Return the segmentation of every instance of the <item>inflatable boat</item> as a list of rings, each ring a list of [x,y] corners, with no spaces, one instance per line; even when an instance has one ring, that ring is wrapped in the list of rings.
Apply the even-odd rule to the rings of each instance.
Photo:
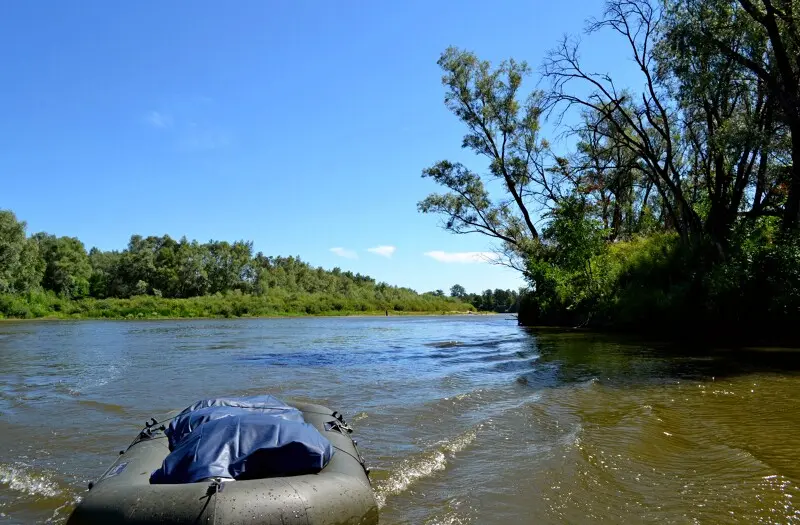
[[[283,403],[268,395],[251,398],[203,400],[160,421],[152,419],[130,445],[97,481],[89,485],[89,491],[71,514],[67,525],[100,524],[202,524],[369,525],[378,523],[378,511],[364,462],[351,435],[352,430],[340,414],[320,405],[301,403]]]

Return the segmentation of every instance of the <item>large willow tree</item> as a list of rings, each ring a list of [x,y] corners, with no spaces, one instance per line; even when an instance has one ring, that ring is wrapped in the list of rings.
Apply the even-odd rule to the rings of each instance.
[[[685,243],[712,243],[724,258],[737,225],[766,216],[780,217],[783,231],[796,231],[800,209],[800,93],[798,89],[800,38],[794,18],[800,7],[800,0],[609,0],[601,16],[586,27],[587,35],[603,32],[621,39],[626,45],[626,56],[612,57],[613,61],[632,60],[640,75],[631,85],[620,85],[611,74],[596,73],[581,62],[577,40],[564,38],[548,53],[541,68],[547,91],[524,91],[523,80],[531,73],[526,64],[508,60],[495,67],[468,51],[449,47],[440,58],[446,104],[467,129],[462,145],[487,159],[489,168],[481,170],[445,160],[422,171],[448,191],[431,195],[418,204],[420,212],[442,214],[444,227],[455,233],[481,233],[495,239],[513,266],[537,253],[537,246],[558,241],[546,233],[566,230],[551,224],[554,219],[590,220],[591,229],[600,229],[607,242],[654,230],[675,231]],[[566,130],[568,154],[555,155],[539,131],[542,115],[561,117],[568,113],[577,116]],[[580,242],[580,235],[571,237],[569,242]]]
[[[481,233],[499,241],[506,263],[519,268],[520,259],[541,236],[536,224],[537,215],[543,208],[553,203],[553,198],[562,191],[563,179],[569,175],[553,167],[553,163],[566,160],[554,158],[547,142],[540,138],[541,92],[533,92],[525,96],[521,92],[523,80],[531,73],[527,63],[508,60],[494,67],[471,52],[451,47],[444,52],[438,62],[444,72],[442,82],[446,89],[445,104],[468,128],[461,145],[486,159],[488,167],[481,173],[460,163],[443,160],[424,170],[423,177],[430,178],[447,189],[446,193],[431,194],[417,205],[422,213],[437,213],[444,217],[443,226],[454,234]],[[491,196],[486,186],[497,182],[501,188],[500,196]]]

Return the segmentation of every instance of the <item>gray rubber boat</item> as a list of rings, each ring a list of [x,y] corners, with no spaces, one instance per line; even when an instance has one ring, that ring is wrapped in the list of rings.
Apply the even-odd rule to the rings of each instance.
[[[288,403],[301,411],[306,422],[311,424],[331,442],[335,451],[329,463],[317,474],[247,480],[228,480],[216,478],[201,482],[180,484],[150,484],[150,474],[160,467],[169,450],[164,425],[153,420],[102,476],[97,480],[69,518],[68,525],[95,524],[236,524],[328,525],[351,524],[369,525],[378,523],[378,510],[363,460],[349,434],[351,430],[341,415],[323,406],[303,403]]]

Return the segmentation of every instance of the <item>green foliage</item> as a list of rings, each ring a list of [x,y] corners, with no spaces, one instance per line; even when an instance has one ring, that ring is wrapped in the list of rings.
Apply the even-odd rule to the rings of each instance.
[[[234,291],[184,299],[169,299],[148,294],[121,299],[93,299],[69,300],[49,292],[33,292],[22,295],[0,294],[0,315],[9,318],[31,319],[44,317],[59,318],[97,318],[120,319],[281,316],[286,315],[318,315],[383,314],[385,299],[376,293],[358,293],[350,295],[300,292],[290,293],[281,289],[272,289],[266,294],[257,296]],[[450,298],[438,298],[406,292],[391,293],[388,309],[395,313],[448,313],[475,310],[472,306]]]
[[[44,274],[41,283],[43,287],[67,298],[79,298],[87,296],[90,290],[90,280],[92,273],[92,269],[89,258],[81,241],[73,237],[57,237],[43,233],[37,233],[32,238],[38,245],[40,254],[44,263]]]
[[[797,0],[669,0],[665,5],[667,27],[662,61],[678,66],[673,68],[679,79],[683,98],[701,96],[706,107],[715,111],[706,113],[702,127],[711,132],[704,140],[717,177],[727,175],[726,161],[735,160],[739,151],[758,151],[761,147],[763,160],[756,185],[756,196],[752,212],[762,214],[767,210],[782,217],[783,230],[797,230],[800,219],[800,136],[800,106],[797,95],[800,84],[800,63],[796,59],[800,50],[800,30],[793,14],[800,6]],[[778,192],[764,192],[765,183],[772,185]],[[711,194],[730,189],[717,184]]]
[[[450,289],[450,296],[453,297],[458,298],[462,298],[466,295],[466,291],[464,287],[458,284],[454,284]]]
[[[550,221],[543,231],[542,242],[538,244],[527,261],[526,274],[537,300],[535,304],[526,301],[527,310],[524,315],[535,317],[540,324],[573,324],[583,312],[591,310],[597,301],[602,274],[597,266],[597,258],[607,250],[604,240],[606,232],[599,221],[589,216],[586,201],[575,196],[564,199],[549,215]]]
[[[117,271],[121,254],[115,251],[104,252],[96,248],[92,248],[88,255],[92,271],[89,281],[89,292],[90,296],[98,298],[104,298],[109,296],[109,293],[117,288],[114,281],[118,278]]]
[[[742,228],[736,234],[736,249],[729,259],[721,264],[714,265],[702,281],[704,308],[709,321],[715,325],[729,326],[733,330],[749,327],[782,337],[795,337],[793,332],[800,319],[800,240],[797,236],[780,234],[777,219],[766,219]]]
[[[530,325],[584,325],[634,331],[652,331],[668,335],[713,334],[717,337],[741,337],[779,340],[793,337],[792,329],[800,320],[800,238],[780,235],[776,217],[736,230],[731,253],[721,262],[714,246],[704,243],[686,246],[675,233],[657,234],[612,244],[602,253],[593,257],[591,263],[594,269],[594,285],[591,289],[575,279],[575,275],[557,266],[550,266],[543,272],[547,286],[528,291],[522,298],[520,321]],[[538,267],[544,266],[538,259],[531,264]]]
[[[494,290],[488,289],[479,294],[475,293],[463,293],[463,300],[474,306],[477,310],[486,312],[509,313],[514,313],[518,311],[519,303],[519,293],[515,290],[510,290],[496,289]]]
[[[604,242],[606,234],[600,222],[589,215],[585,200],[575,196],[570,196],[563,199],[554,210],[547,215],[550,220],[543,232],[543,238],[552,263],[568,271],[585,273],[587,279],[592,280],[591,258],[603,251],[605,246]]]
[[[17,220],[13,212],[6,210],[0,210],[0,293],[25,293],[37,285],[41,279],[42,267],[39,256],[38,245],[26,238],[25,223]]]
[[[335,268],[331,271],[313,267],[296,257],[273,257],[258,253],[252,256],[252,242],[211,241],[203,244],[185,239],[176,241],[168,236],[132,236],[126,250],[105,252],[94,248],[87,254],[79,239],[39,233],[26,240],[24,223],[18,222],[12,212],[0,211],[0,314],[3,318],[80,317],[116,318],[187,317],[231,317],[273,315],[335,315],[391,311],[409,313],[435,312],[440,313],[472,311],[476,308],[456,297],[445,297],[444,291],[420,295],[413,290],[376,282],[370,277]]]

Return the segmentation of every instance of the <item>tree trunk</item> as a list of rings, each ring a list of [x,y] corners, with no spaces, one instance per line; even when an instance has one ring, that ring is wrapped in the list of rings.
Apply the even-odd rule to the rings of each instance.
[[[792,138],[792,165],[791,179],[789,184],[787,202],[786,202],[782,226],[785,231],[796,230],[800,221],[800,122],[791,126]]]
[[[622,215],[621,212],[621,208],[617,199],[615,201],[612,219],[611,234],[610,240],[612,241],[616,240],[619,235],[621,224]]]

